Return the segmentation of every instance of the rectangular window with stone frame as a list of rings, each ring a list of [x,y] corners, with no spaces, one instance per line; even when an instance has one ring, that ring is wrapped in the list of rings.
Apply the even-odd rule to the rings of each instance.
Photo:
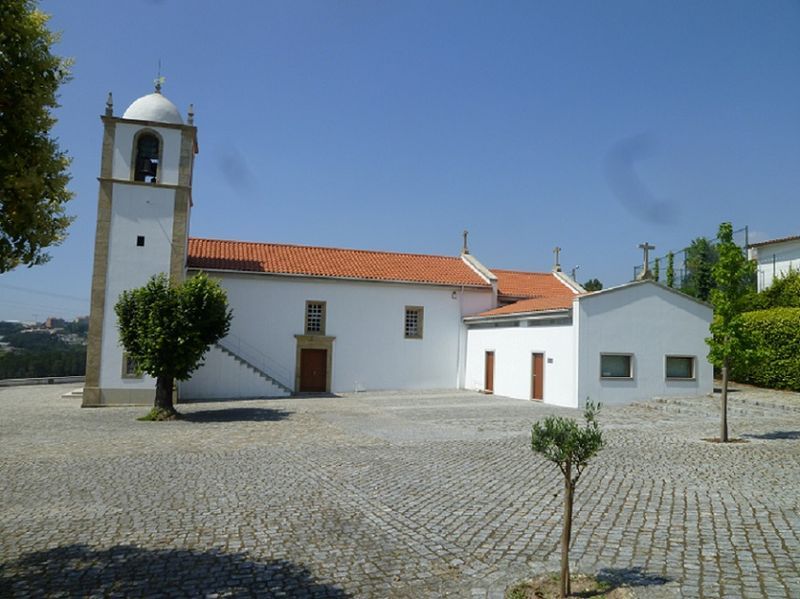
[[[668,380],[695,380],[695,358],[692,356],[675,356],[667,355],[665,361],[665,378]]]
[[[305,326],[305,335],[325,335],[326,319],[326,302],[315,300],[306,301]]]
[[[606,378],[619,379],[633,379],[633,356],[630,354],[604,354],[600,355],[600,377],[606,379]]]
[[[142,378],[142,374],[135,359],[131,357],[127,353],[123,353],[122,370],[122,378]]]
[[[406,339],[423,339],[423,333],[424,308],[419,306],[405,306],[405,318],[404,335]]]

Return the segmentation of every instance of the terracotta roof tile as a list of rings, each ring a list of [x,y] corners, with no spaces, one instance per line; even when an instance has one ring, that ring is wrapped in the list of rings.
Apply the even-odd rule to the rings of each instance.
[[[749,247],[759,247],[774,244],[790,241],[792,241],[800,239],[800,235],[794,235],[796,236],[791,236],[769,240],[761,242],[753,243],[749,244]]]
[[[221,270],[386,281],[395,281],[480,287],[488,287],[487,283],[458,257],[453,257],[291,245],[189,238],[187,265],[193,269]]]
[[[569,297],[548,297],[544,296],[540,297],[525,299],[478,314],[475,316],[496,316],[554,310],[571,308],[575,293]]]
[[[491,269],[498,279],[498,293],[501,297],[526,298],[537,298],[541,297],[556,298],[572,298],[576,293],[560,280],[552,273],[523,272],[497,269]]]

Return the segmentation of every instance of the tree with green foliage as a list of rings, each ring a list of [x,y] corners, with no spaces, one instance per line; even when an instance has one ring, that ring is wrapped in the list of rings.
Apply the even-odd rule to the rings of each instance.
[[[658,282],[660,278],[660,259],[656,257],[653,270],[653,281]]]
[[[718,260],[712,270],[714,287],[711,291],[711,301],[714,311],[711,327],[711,337],[705,339],[710,348],[709,360],[722,371],[720,441],[728,442],[727,402],[729,375],[731,359],[745,360],[751,349],[745,343],[740,315],[747,309],[747,302],[752,292],[752,282],[756,267],[755,262],[748,260],[733,240],[733,230],[730,222],[722,222],[719,228],[717,248]]]
[[[572,419],[550,416],[539,422],[532,424],[531,449],[557,465],[564,476],[564,514],[562,526],[561,552],[560,597],[567,597],[570,593],[569,548],[571,537],[574,491],[577,483],[589,460],[603,448],[602,432],[597,421],[597,415],[601,406],[588,400],[583,414],[587,425],[582,428]]]
[[[674,288],[674,254],[671,250],[667,255],[666,283],[669,288]]]
[[[178,285],[171,285],[164,274],[156,275],[143,287],[123,292],[115,307],[122,344],[131,359],[135,361],[139,369],[157,379],[154,407],[149,418],[157,420],[174,418],[177,414],[173,405],[173,392],[174,380],[186,380],[194,370],[202,364],[202,357],[213,343],[227,334],[232,316],[227,304],[226,292],[220,285],[201,273]]]
[[[693,240],[686,250],[685,266],[686,270],[684,279],[681,286],[682,291],[703,301],[707,301],[710,297],[711,291],[714,285],[712,270],[718,259],[717,249],[711,241],[704,237],[700,237]]]
[[[38,10],[33,0],[3,0],[0,4],[0,273],[9,271],[22,264],[30,266],[41,264],[50,259],[45,248],[61,243],[66,235],[66,229],[73,219],[65,214],[65,205],[73,195],[66,187],[70,177],[67,171],[70,161],[50,132],[56,121],[51,112],[58,107],[57,92],[60,85],[68,80],[71,61],[51,54],[51,48],[59,38],[46,27],[49,16]]]
[[[767,309],[745,312],[741,314],[741,328],[745,346],[751,348],[750,353],[744,360],[734,355],[730,365],[730,378],[736,381],[774,389],[783,389],[793,391],[800,391],[800,307],[775,307]]]
[[[594,278],[587,281],[582,285],[584,289],[588,292],[598,291],[603,289],[603,284],[598,278]]]

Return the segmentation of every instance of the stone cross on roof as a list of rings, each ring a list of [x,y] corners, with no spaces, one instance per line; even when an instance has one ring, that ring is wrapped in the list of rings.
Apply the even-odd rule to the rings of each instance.
[[[652,273],[649,268],[649,251],[656,249],[654,245],[649,244],[648,241],[638,245],[639,248],[643,250],[643,266],[641,272],[637,278],[639,280],[648,279],[652,279],[653,277]]]

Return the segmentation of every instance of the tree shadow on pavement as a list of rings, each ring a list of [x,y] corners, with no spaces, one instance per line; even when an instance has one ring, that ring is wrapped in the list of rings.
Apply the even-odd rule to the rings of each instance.
[[[664,576],[651,574],[639,567],[634,567],[630,568],[603,568],[599,570],[596,577],[598,581],[607,583],[613,585],[615,588],[621,586],[637,587],[660,586],[671,582],[671,579]]]
[[[16,561],[0,564],[0,586],[3,596],[58,596],[65,597],[92,596],[180,596],[191,597],[213,595],[232,597],[256,596],[271,597],[308,597],[343,598],[351,596],[337,587],[316,582],[309,570],[284,560],[255,561],[245,554],[214,551],[207,552],[173,549],[152,550],[126,545],[119,545],[106,549],[95,549],[83,544],[74,544],[49,550],[25,554]]]
[[[288,418],[293,412],[279,409],[263,408],[251,408],[227,408],[181,413],[181,420],[192,422],[207,423],[239,422],[246,421],[260,422],[267,421],[279,421]]]
[[[769,433],[757,434],[742,434],[741,436],[746,438],[768,440],[795,440],[800,439],[800,431],[774,431]]]

